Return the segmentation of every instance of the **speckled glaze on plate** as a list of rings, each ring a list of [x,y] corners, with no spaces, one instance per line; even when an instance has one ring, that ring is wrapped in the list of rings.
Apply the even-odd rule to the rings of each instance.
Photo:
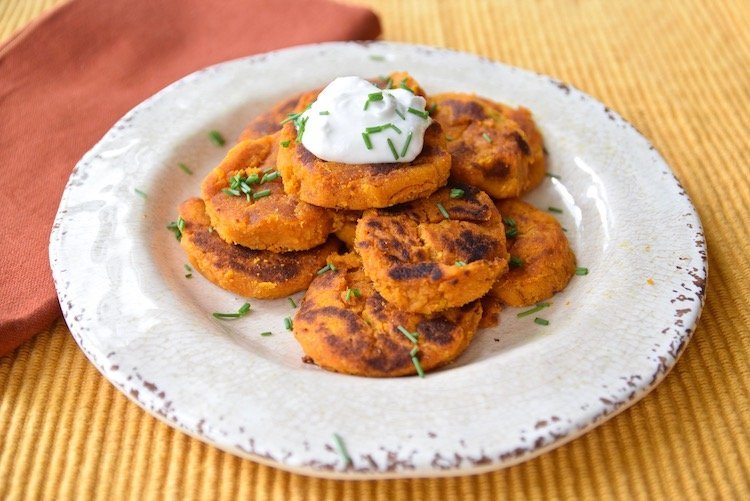
[[[558,81],[474,56],[441,49],[379,42],[370,44],[336,43],[298,47],[221,64],[187,76],[148,99],[123,117],[76,166],[63,197],[51,237],[50,259],[62,309],[71,332],[87,357],[116,387],[151,414],[182,431],[229,452],[291,471],[333,478],[363,478],[462,475],[496,469],[524,461],[575,438],[637,401],[661,381],[682,352],[701,313],[707,273],[706,248],[699,219],[687,196],[660,155],[633,127],[596,100]],[[551,324],[543,327],[507,308],[498,327],[480,331],[470,347],[454,364],[421,378],[368,379],[331,373],[302,362],[302,352],[282,322],[295,311],[287,300],[252,300],[253,311],[236,322],[215,320],[212,311],[235,311],[245,300],[207,283],[198,273],[185,278],[185,256],[165,224],[176,218],[176,207],[186,197],[198,194],[200,181],[230,147],[216,147],[206,136],[213,128],[234,139],[248,120],[289,94],[322,85],[339,75],[375,76],[394,70],[409,70],[428,92],[463,91],[530,108],[544,135],[551,176],[526,199],[540,207],[562,207],[561,221],[588,276],[577,276],[542,314]],[[354,462],[348,467],[338,452],[333,434],[341,435]],[[183,161],[195,172],[191,177],[177,167]]]

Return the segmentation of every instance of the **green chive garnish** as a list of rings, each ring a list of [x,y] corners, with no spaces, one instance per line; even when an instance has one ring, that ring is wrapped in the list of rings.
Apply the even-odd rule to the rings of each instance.
[[[298,306],[292,297],[289,297],[287,298],[292,307],[295,308]]]
[[[215,130],[213,130],[209,132],[209,137],[214,144],[218,146],[224,146],[226,142],[221,133]]]
[[[449,142],[454,140],[455,139],[451,136],[446,135],[445,137],[446,141],[448,141]]]
[[[517,228],[515,227],[510,227],[505,231],[506,238],[513,238],[517,236],[518,232]]]
[[[588,268],[582,267],[578,267],[577,266],[575,274],[580,276],[587,275],[589,272]]]
[[[192,170],[187,167],[184,163],[180,162],[179,164],[178,162],[178,167],[184,172],[189,175],[193,175],[193,174]]]
[[[406,84],[406,80],[402,80],[400,83],[399,87],[408,91],[412,93],[413,94],[415,94],[415,91]]]
[[[297,127],[298,131],[298,134],[296,140],[297,143],[301,143],[303,135],[305,131],[305,127],[309,117],[304,117],[303,119],[299,121],[299,126]]]
[[[461,198],[464,196],[465,192],[463,189],[457,188],[452,188],[450,191],[450,198],[455,199]]]
[[[397,132],[399,134],[403,133],[402,132],[400,128],[399,128],[395,125],[391,123],[389,123],[384,125],[384,128],[391,128]]]
[[[319,115],[330,115],[330,112],[328,111],[321,111],[320,110]]]
[[[366,127],[365,132],[369,134],[374,133],[381,132],[387,126],[383,125],[379,125],[381,126],[376,126]]]
[[[412,139],[413,132],[410,131],[408,135],[405,143],[403,147],[402,146],[401,155],[402,157],[406,156],[410,143]]]
[[[192,269],[188,264],[184,264],[184,268],[186,272],[185,277],[188,278],[192,278]]]
[[[516,227],[516,223],[514,219],[511,217],[506,217],[502,219],[505,224],[506,225],[510,227]]]
[[[269,196],[271,194],[271,190],[270,189],[266,189],[252,194],[252,198],[255,200],[265,197]]]
[[[184,219],[180,216],[177,221],[176,224],[180,232],[182,232],[184,231],[185,223]]]
[[[259,178],[258,174],[255,174],[255,173],[245,178],[245,183],[247,183],[249,185],[253,184],[258,183],[259,179]]]
[[[550,206],[548,209],[550,212],[562,214],[563,212],[563,210],[559,208]]]
[[[395,160],[398,160],[399,156],[393,143],[391,139],[392,138],[387,138],[387,142],[390,149],[391,150]]]
[[[262,179],[260,180],[260,184],[264,184],[266,182],[272,181],[280,177],[280,176],[279,172],[274,170],[265,174],[264,175]]]
[[[437,109],[437,103],[433,103],[430,107],[428,111],[431,116]]]
[[[344,463],[344,467],[350,467],[353,463],[351,458],[344,443],[342,438],[338,434],[334,433],[333,435],[339,452],[341,456]]]
[[[236,313],[225,313],[215,312],[211,315],[218,319],[233,319],[240,318],[244,316],[249,312],[251,307],[250,303],[246,302],[240,307]]]
[[[403,112],[402,112],[396,107],[394,111],[403,121],[404,119],[405,121],[406,117]]]
[[[369,106],[370,102],[369,100],[366,100],[363,109],[365,111],[367,111]]]
[[[136,188],[135,190],[134,188],[134,192],[141,197],[145,199],[147,198],[147,194],[144,192]]]
[[[368,133],[364,132],[362,133],[362,137],[366,146],[368,150],[370,150],[374,147],[373,146],[369,137]]]
[[[492,137],[486,132],[482,134],[482,136],[488,143],[492,143]]]
[[[372,60],[375,61],[384,61],[385,59],[385,57],[381,55],[376,54],[372,54],[368,57]]]
[[[289,148],[288,147],[290,143],[290,141],[289,140],[285,140],[280,142],[281,146],[285,148]]]
[[[419,361],[418,357],[416,355],[411,357],[413,363],[415,367],[420,378],[424,378],[424,372]]]
[[[269,331],[265,331],[267,332],[263,332],[259,334],[264,337],[271,336],[272,334],[273,333]]]
[[[348,303],[352,295],[352,289],[348,288],[347,287],[344,300]]]
[[[392,89],[393,87],[393,81],[391,77],[388,77],[385,84],[385,88],[388,89]]]
[[[545,326],[549,325],[550,322],[548,320],[538,317],[537,316],[534,320],[534,321],[536,324]]]
[[[546,302],[541,302],[543,303],[539,303],[534,307],[530,309],[518,313],[516,317],[521,318],[538,312],[545,308],[550,306],[550,303]]]
[[[368,94],[368,100],[374,102],[383,100],[383,93],[381,92],[374,92],[376,93],[372,93]]]
[[[411,113],[421,117],[421,118],[426,119],[430,116],[427,112],[416,109],[412,107],[410,107],[406,110]]]
[[[324,266],[324,267],[317,271],[317,274],[320,275],[332,270],[333,269],[330,263],[329,263]]]
[[[293,322],[291,318],[292,317],[285,317],[284,320],[284,322],[286,330],[292,331],[293,329]]]
[[[358,298],[361,296],[361,293],[359,289],[357,288],[353,288],[352,291],[355,297]]]
[[[568,229],[564,227],[561,228],[563,232],[568,232]]]
[[[460,261],[455,261],[455,266],[459,267],[463,267],[466,266],[466,263],[463,261],[458,260]]]
[[[557,179],[561,179],[562,178],[558,175],[551,173],[547,172],[546,174],[545,172],[545,176]]]
[[[415,356],[419,353],[419,349],[418,346],[415,345],[410,352],[410,356],[413,357],[417,357]]]
[[[413,333],[409,332],[406,328],[401,325],[398,325],[397,328],[403,335],[409,339],[412,343],[417,344],[418,340]]]
[[[450,215],[445,208],[439,201],[436,205],[440,212],[443,216],[446,219],[450,219]]]
[[[289,113],[285,119],[280,122],[280,125],[284,125],[286,123],[290,121],[295,121],[302,115],[301,111],[300,113]]]
[[[524,261],[516,256],[511,256],[509,262],[510,266],[513,267],[521,267],[524,265]]]
[[[238,196],[241,194],[239,190],[232,188],[223,188],[222,191],[223,192],[228,195],[237,197]]]

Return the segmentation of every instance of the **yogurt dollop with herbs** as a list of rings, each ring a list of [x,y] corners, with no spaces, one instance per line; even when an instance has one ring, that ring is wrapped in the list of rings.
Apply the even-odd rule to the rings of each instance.
[[[422,150],[425,131],[432,121],[425,109],[426,100],[404,88],[398,88],[382,90],[362,78],[350,76],[336,78],[320,93],[317,99],[295,122],[301,142],[311,153],[324,160],[350,164],[405,162],[412,162]]]

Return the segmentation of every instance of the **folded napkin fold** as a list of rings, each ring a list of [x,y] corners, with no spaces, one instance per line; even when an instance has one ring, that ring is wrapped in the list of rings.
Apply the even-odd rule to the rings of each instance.
[[[288,46],[325,41],[372,39],[381,33],[378,18],[367,9],[337,4],[327,0],[224,0],[215,3],[202,0],[74,0],[54,10],[0,47],[0,355],[7,353],[59,317],[59,308],[48,261],[49,234],[65,183],[74,165],[127,110],[168,84],[193,71],[218,62]]]

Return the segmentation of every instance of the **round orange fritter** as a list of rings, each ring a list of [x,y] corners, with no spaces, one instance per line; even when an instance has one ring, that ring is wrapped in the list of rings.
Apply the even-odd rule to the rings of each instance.
[[[539,184],[545,176],[545,161],[541,135],[535,125],[529,111],[522,107],[514,109],[478,96],[459,93],[445,93],[432,96],[429,103],[437,105],[432,117],[441,124],[448,138],[447,147],[452,156],[451,179],[476,186],[495,198],[517,197]]]
[[[499,213],[487,194],[469,186],[457,185],[452,189],[444,188],[427,198],[387,209],[365,211],[357,226],[354,246],[362,257],[364,271],[384,298],[405,311],[431,313],[463,305],[484,295],[508,265],[505,239]],[[451,198],[451,192],[457,195],[462,191],[461,198]],[[448,220],[442,212],[441,208],[449,215]]]
[[[417,358],[422,370],[428,371],[451,362],[465,350],[475,334],[483,310],[479,301],[431,315],[404,312],[383,299],[361,269],[355,254],[342,257],[330,258],[336,269],[317,276],[308,289],[293,322],[294,335],[306,354],[320,367],[332,371],[362,376],[379,377],[412,375],[418,372],[410,354],[416,345],[399,330],[399,326],[417,335]]]
[[[280,252],[308,249],[324,243],[334,228],[331,211],[305,203],[285,193],[281,179],[273,168],[273,156],[276,146],[273,135],[258,139],[242,141],[230,150],[222,162],[202,182],[202,197],[206,203],[206,210],[216,231],[225,241],[256,249],[264,249]]]
[[[550,297],[555,293],[565,288],[576,270],[576,258],[557,219],[525,202],[515,199],[497,201],[497,206],[504,219],[508,236],[508,249],[511,256],[522,261],[518,266],[511,265],[510,270],[497,281],[492,288],[491,294],[510,306],[520,307],[533,305]]]
[[[187,254],[191,265],[210,281],[223,288],[239,295],[254,298],[279,298],[305,289],[316,275],[317,271],[324,266],[329,255],[338,251],[340,243],[335,237],[331,237],[325,244],[309,250],[284,253],[278,253],[262,250],[252,250],[241,246],[228,244],[218,236],[217,232],[211,230],[211,222],[205,211],[205,204],[200,198],[191,198],[182,203],[179,208],[179,214],[184,222],[180,244]]]
[[[450,170],[451,158],[446,148],[445,138],[439,124],[434,123],[426,130],[422,152],[410,163],[347,164],[322,160],[314,155],[301,144],[296,142],[297,132],[292,123],[286,123],[280,134],[279,141],[290,141],[288,148],[280,148],[277,160],[278,168],[282,175],[286,191],[309,203],[322,207],[362,210],[369,208],[382,208],[428,196],[446,183]]]

